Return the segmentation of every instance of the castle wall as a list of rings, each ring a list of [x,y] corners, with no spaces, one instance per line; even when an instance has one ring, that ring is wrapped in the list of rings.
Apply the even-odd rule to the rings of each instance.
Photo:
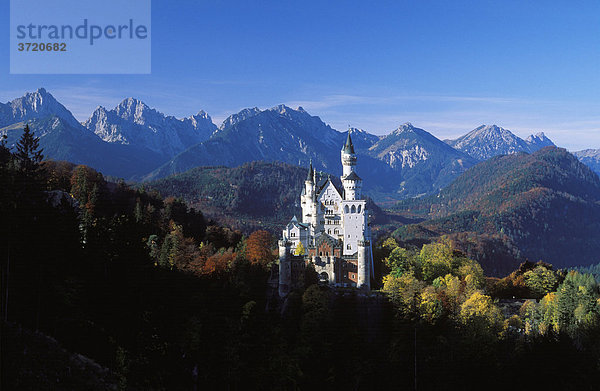
[[[343,251],[343,255],[354,255],[358,250],[358,240],[365,240],[365,232],[367,228],[367,214],[365,209],[366,205],[366,200],[357,200],[355,201],[346,201],[342,202],[343,207],[342,224],[344,232],[343,237],[344,242]]]

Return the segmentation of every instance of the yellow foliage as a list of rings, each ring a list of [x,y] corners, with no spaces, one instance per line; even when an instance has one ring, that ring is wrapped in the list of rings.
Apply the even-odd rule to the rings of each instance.
[[[396,241],[393,237],[389,237],[383,242],[382,247],[387,249],[392,250],[398,247],[398,245]]]
[[[302,243],[303,242],[298,242],[298,244],[295,249],[294,254],[294,255],[298,256],[301,256],[305,254],[305,249]]]
[[[442,317],[444,311],[442,302],[439,300],[435,290],[432,286],[428,286],[422,291],[420,296],[419,311],[422,317],[430,323],[434,323]]]
[[[460,315],[461,320],[466,323],[470,320],[477,319],[477,318],[486,320],[491,325],[496,326],[501,323],[503,318],[500,309],[496,306],[494,304],[491,297],[483,294],[479,291],[475,291],[461,306]]]
[[[417,301],[421,290],[425,287],[425,283],[416,279],[410,272],[398,277],[391,275],[386,275],[383,279],[383,290],[394,304],[403,312],[408,313],[416,311],[417,307]]]

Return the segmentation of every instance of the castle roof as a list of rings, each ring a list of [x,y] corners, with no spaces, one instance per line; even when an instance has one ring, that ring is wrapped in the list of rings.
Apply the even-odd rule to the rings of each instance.
[[[312,160],[311,158],[307,177],[306,180],[312,182],[313,180],[313,173]]]
[[[316,234],[315,239],[315,247],[319,247],[323,242],[327,242],[332,248],[340,248],[341,246],[341,242],[337,239],[330,235],[324,232],[320,232]]]
[[[318,185],[316,193],[317,197],[327,186],[330,183],[337,192],[343,199],[343,189],[341,189],[332,181],[330,177],[326,179]]]
[[[352,180],[357,181],[362,179],[353,171],[350,174],[343,178],[343,180]]]
[[[308,225],[304,223],[298,221],[297,217],[294,215],[292,219],[290,221],[287,226],[289,227],[291,225],[295,225],[299,226],[299,227],[304,229],[308,228]]]
[[[355,154],[354,149],[350,134],[350,130],[348,130],[348,133],[346,141],[343,149],[344,153],[351,154]]]

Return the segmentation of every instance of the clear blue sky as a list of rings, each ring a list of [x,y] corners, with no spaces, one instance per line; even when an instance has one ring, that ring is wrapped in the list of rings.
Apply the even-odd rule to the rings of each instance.
[[[341,131],[349,124],[377,134],[387,133],[404,122],[411,122],[441,138],[458,136],[483,123],[496,123],[522,136],[542,130],[558,144],[572,150],[589,147],[600,148],[600,1],[398,1],[175,1],[153,0],[152,5],[152,73],[148,75],[9,75],[8,0],[1,0],[0,21],[4,38],[0,40],[0,101],[7,101],[44,85],[82,121],[99,105],[113,107],[125,97],[134,96],[165,113],[181,117],[205,110],[218,122],[245,107],[267,108],[280,103],[299,105]]]

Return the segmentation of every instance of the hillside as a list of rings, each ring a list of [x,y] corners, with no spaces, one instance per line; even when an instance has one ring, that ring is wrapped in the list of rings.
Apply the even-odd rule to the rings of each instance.
[[[266,228],[277,234],[294,215],[301,216],[299,200],[306,176],[307,169],[282,163],[250,162],[237,167],[198,167],[181,174],[178,174],[144,184],[144,188],[156,190],[163,196],[180,198],[201,210],[204,214],[225,224],[247,231]],[[369,207],[374,219],[385,220],[384,213],[369,199]],[[337,177],[332,176],[333,182],[340,182]]]
[[[526,258],[533,261],[542,260],[560,267],[599,263],[600,259],[600,180],[596,174],[563,149],[548,147],[530,155],[522,153],[495,157],[472,168],[437,195],[418,200],[400,202],[398,209],[430,219],[417,225],[402,227],[395,233],[401,241],[425,241],[446,233],[459,242],[470,255],[476,258],[489,273],[496,274],[509,270]],[[499,252],[503,256],[492,256]]]
[[[572,152],[580,161],[588,166],[595,172],[600,176],[600,149],[587,149],[582,151]]]

